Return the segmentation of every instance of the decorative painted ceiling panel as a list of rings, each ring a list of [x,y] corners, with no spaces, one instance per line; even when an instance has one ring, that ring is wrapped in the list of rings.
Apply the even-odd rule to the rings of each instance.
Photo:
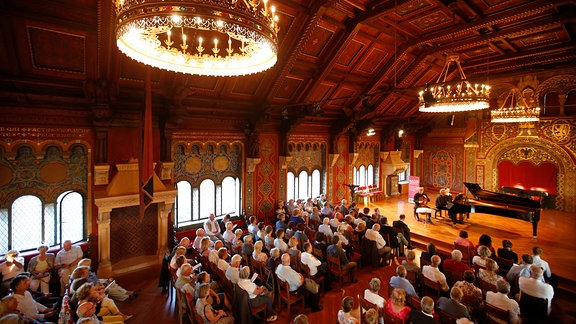
[[[335,32],[321,26],[317,26],[314,30],[309,40],[305,45],[302,51],[303,54],[311,56],[315,58],[319,58],[320,54],[325,51],[326,45],[327,47]]]
[[[29,37],[30,49],[34,68],[54,70],[75,73],[86,73],[86,68],[85,63],[86,41],[84,35],[75,35],[58,31],[32,26],[27,27]],[[57,46],[54,44],[67,44],[67,47]]]

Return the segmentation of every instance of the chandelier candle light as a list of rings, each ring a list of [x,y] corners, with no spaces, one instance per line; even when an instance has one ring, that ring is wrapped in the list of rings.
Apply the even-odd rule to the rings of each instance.
[[[261,72],[274,66],[277,60],[278,43],[277,34],[279,29],[275,6],[269,4],[269,0],[125,0],[113,0],[116,11],[116,38],[118,48],[130,58],[150,66],[181,73],[212,76],[238,76]]]
[[[436,83],[428,85],[424,90],[419,93],[420,106],[419,111],[424,112],[435,112],[440,113],[481,110],[489,108],[489,94],[490,86],[483,84],[472,84],[468,81],[460,64],[458,55],[450,54],[448,59]],[[448,76],[451,63],[455,63],[459,73],[460,80],[447,81]]]
[[[508,94],[500,108],[491,111],[491,122],[496,123],[510,123],[531,122],[535,122],[539,121],[540,113],[540,107],[528,107],[524,98],[518,89],[512,89]]]

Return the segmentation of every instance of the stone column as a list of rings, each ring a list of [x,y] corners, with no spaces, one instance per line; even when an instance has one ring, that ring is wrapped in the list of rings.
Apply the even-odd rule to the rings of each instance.
[[[160,262],[161,262],[165,252],[170,252],[168,246],[168,218],[173,208],[173,204],[162,202],[158,204],[158,215],[159,219],[158,226],[158,248],[157,255]]]
[[[98,225],[98,248],[99,254],[98,259],[99,263],[98,270],[98,276],[104,278],[109,278],[112,274],[112,267],[110,259],[110,219],[111,209],[102,210],[100,207],[97,223]]]

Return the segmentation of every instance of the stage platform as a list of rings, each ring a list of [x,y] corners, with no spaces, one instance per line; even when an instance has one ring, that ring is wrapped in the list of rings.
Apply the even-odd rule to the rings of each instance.
[[[448,217],[435,219],[432,215],[433,225],[417,222],[413,215],[413,204],[408,201],[407,194],[394,197],[387,197],[368,205],[372,212],[376,206],[383,215],[387,216],[389,224],[404,212],[407,222],[413,234],[413,239],[418,247],[425,249],[425,245],[429,242],[433,242],[442,250],[452,250],[454,240],[459,234],[460,230],[466,230],[472,242],[477,243],[479,238],[483,233],[492,236],[493,245],[496,250],[502,246],[502,240],[507,239],[513,243],[513,250],[519,255],[530,254],[533,246],[540,246],[544,252],[542,258],[549,263],[552,271],[560,277],[560,285],[567,290],[576,293],[576,249],[574,237],[576,237],[576,213],[570,213],[553,210],[543,210],[538,228],[538,235],[536,239],[532,239],[532,224],[522,220],[493,215],[476,213],[471,214],[464,224],[457,224],[455,229]],[[435,196],[429,194],[432,201],[435,201]]]

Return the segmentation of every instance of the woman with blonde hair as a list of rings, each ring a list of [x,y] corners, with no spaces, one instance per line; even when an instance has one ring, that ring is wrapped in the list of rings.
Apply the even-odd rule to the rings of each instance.
[[[403,320],[408,319],[411,309],[409,306],[405,306],[406,298],[406,293],[403,289],[395,288],[392,293],[391,297],[389,299],[386,304],[385,311],[397,318]]]
[[[300,258],[301,251],[298,248],[298,244],[299,242],[297,238],[295,237],[291,237],[289,240],[288,244],[289,248],[288,252],[291,256],[295,256],[299,258]]]
[[[486,261],[492,254],[492,253],[488,247],[483,245],[480,245],[477,249],[477,251],[478,255],[474,256],[472,260],[473,264],[477,264],[482,267],[486,267]]]
[[[242,237],[243,233],[242,229],[236,229],[234,233],[235,236],[234,237],[232,240],[232,246],[235,251],[234,252],[238,254],[241,252],[242,244],[243,244]]]
[[[498,268],[498,267],[497,263],[493,260],[489,258],[485,260],[486,268],[487,269],[479,269],[479,272],[478,277],[483,280],[493,285],[497,285],[497,282],[503,278],[495,272]]]
[[[254,250],[252,256],[255,261],[266,262],[268,258],[268,256],[266,253],[262,252],[264,245],[265,244],[261,241],[257,241],[254,245]]]
[[[206,236],[200,241],[200,255],[206,258],[208,258],[210,254],[210,248],[211,242],[210,238]]]
[[[51,273],[54,268],[55,255],[51,253],[47,253],[48,246],[43,244],[38,247],[39,255],[32,258],[29,263],[27,269],[31,276],[30,290],[35,291],[40,287],[41,292],[45,293],[49,293],[49,284],[51,276]]]

